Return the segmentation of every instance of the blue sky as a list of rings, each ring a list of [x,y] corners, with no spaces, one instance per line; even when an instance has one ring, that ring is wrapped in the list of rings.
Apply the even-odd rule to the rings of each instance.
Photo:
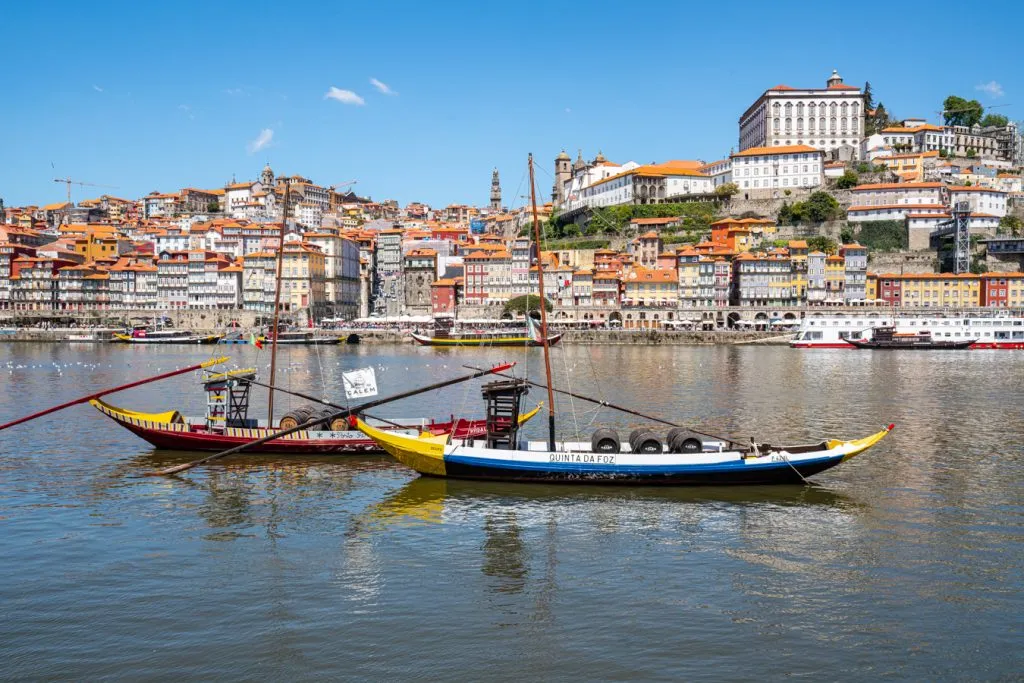
[[[676,158],[720,159],[736,144],[738,115],[765,89],[776,84],[821,86],[834,67],[852,85],[868,80],[891,114],[934,118],[949,93],[1003,106],[992,111],[1024,119],[1024,76],[1013,41],[1000,39],[999,26],[1017,25],[1024,13],[1016,3],[973,17],[962,3],[931,2],[925,11],[878,8],[875,17],[863,5],[785,2],[550,3],[386,3],[194,3],[172,3],[18,3],[4,8],[5,64],[0,115],[0,196],[10,205],[59,201],[66,191],[51,178],[65,175],[118,189],[75,188],[76,199],[108,193],[133,198],[155,190],[221,186],[233,176],[254,179],[268,160],[276,172],[300,173],[325,186],[357,178],[359,194],[442,205],[452,202],[486,204],[492,167],[500,168],[506,205],[522,206],[527,152],[538,158],[538,192],[550,195],[552,159],[563,148],[592,158],[600,148],[610,160],[648,162]],[[970,47],[943,48],[943,38],[985,38]]]

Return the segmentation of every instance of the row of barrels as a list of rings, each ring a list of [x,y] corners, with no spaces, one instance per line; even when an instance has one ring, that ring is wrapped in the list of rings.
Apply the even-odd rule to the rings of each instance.
[[[679,428],[674,428],[668,432],[664,441],[652,430],[642,428],[631,431],[628,441],[632,453],[656,454],[665,452],[667,445],[667,451],[675,454],[690,453],[699,453],[703,451],[703,445],[700,439],[693,436],[686,430]],[[601,428],[595,431],[592,436],[592,450],[596,453],[619,453],[621,449],[621,444],[618,433],[613,429]]]
[[[347,431],[349,427],[345,417],[330,418],[337,410],[333,408],[320,407],[310,404],[290,411],[284,414],[279,423],[280,429],[290,429],[315,419],[320,418],[316,423],[307,428],[313,431]]]

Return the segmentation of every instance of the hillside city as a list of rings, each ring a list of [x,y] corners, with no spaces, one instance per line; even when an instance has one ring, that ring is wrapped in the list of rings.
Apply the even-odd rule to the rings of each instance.
[[[891,118],[869,89],[847,84],[835,70],[821,86],[776,85],[761,92],[738,118],[738,144],[719,161],[673,159],[645,164],[563,152],[537,169],[545,193],[535,210],[545,238],[539,252],[555,324],[617,325],[632,329],[721,324],[726,310],[874,304],[910,307],[1024,307],[1022,216],[1024,212],[1024,139],[1016,123],[956,95],[947,98],[938,118]],[[283,308],[294,323],[364,320],[499,319],[510,316],[509,301],[539,292],[531,205],[505,206],[498,170],[492,173],[488,204],[435,207],[359,196],[350,185],[324,187],[299,174],[279,175],[269,164],[253,178],[210,188],[187,187],[128,200],[109,195],[37,206],[4,206],[0,216],[0,308],[4,317],[71,317],[106,313],[218,309],[272,313],[280,249]],[[65,178],[68,199],[87,188]],[[287,202],[284,244],[279,236]]]

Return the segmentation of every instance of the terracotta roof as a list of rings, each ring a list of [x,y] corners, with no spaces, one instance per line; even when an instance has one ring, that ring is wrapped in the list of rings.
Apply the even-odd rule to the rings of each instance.
[[[947,189],[951,192],[984,192],[1000,194],[1007,194],[1001,190],[979,186],[949,186]]]
[[[805,153],[824,154],[821,150],[805,145],[793,145],[789,146],[761,147],[753,147],[731,155],[731,158],[740,157],[771,155],[801,153]]]
[[[886,189],[910,190],[917,189],[937,189],[943,187],[943,184],[938,182],[923,182],[919,183],[875,183],[856,186],[851,189],[851,192]]]
[[[849,207],[848,212],[877,210],[884,209],[922,209],[927,208],[944,209],[947,207],[942,204],[907,204],[903,205],[897,204],[887,204],[889,205],[867,206],[853,206]]]

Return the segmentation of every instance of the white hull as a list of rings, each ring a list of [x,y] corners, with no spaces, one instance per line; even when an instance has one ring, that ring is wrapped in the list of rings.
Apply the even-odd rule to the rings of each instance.
[[[805,318],[796,336],[790,343],[793,348],[855,349],[846,339],[871,339],[873,328],[884,326],[895,326],[898,333],[915,334],[928,331],[935,341],[954,341],[975,340],[970,349],[1024,349],[1024,316],[972,316],[934,315],[850,314],[812,313]]]

